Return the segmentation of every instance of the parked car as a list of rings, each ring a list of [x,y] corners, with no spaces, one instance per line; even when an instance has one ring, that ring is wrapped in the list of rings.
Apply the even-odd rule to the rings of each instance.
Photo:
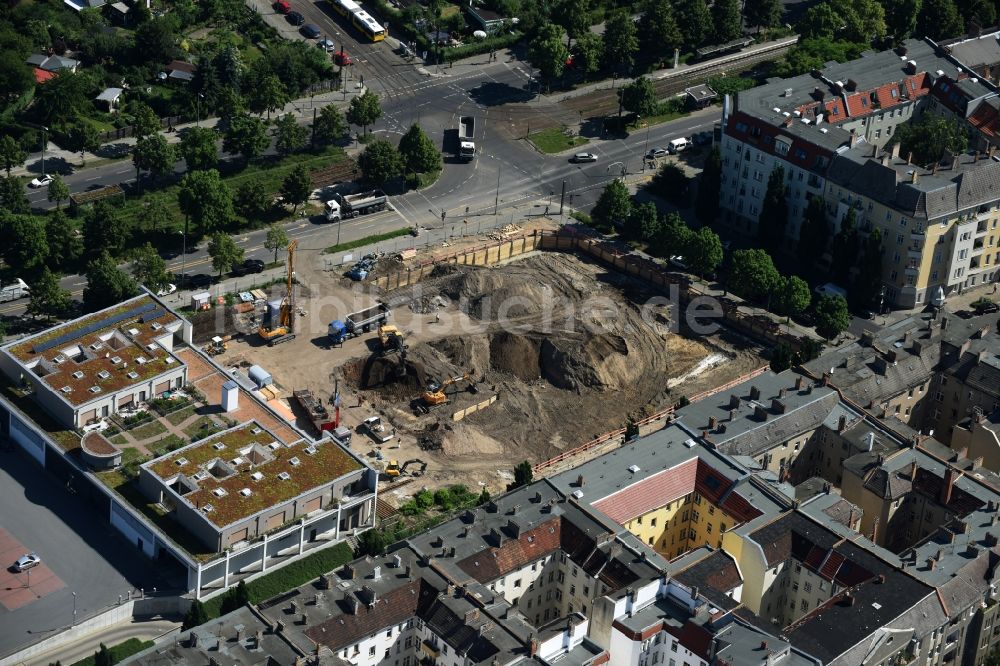
[[[345,66],[354,65],[353,60],[347,52],[342,50],[334,54],[333,59],[334,63],[339,66]]]
[[[317,42],[317,47],[318,47],[329,53],[336,49],[336,45],[333,41],[328,38],[324,38]]]
[[[670,141],[668,145],[668,150],[670,154],[677,154],[687,149],[691,142],[686,138],[678,138]]]
[[[16,572],[22,572],[35,567],[41,564],[41,559],[37,554],[32,552],[24,555],[17,559],[14,564],[13,567]]]
[[[177,291],[177,285],[175,284],[169,283],[156,292],[156,296],[162,297],[170,295]]]
[[[263,261],[256,259],[248,259],[243,262],[233,267],[231,271],[231,275],[238,277],[250,274],[255,274],[263,272],[265,265]]]
[[[573,155],[570,161],[576,163],[596,162],[598,159],[596,154],[588,152],[580,152]]]
[[[291,6],[287,0],[277,0],[273,3],[273,7],[276,12],[287,15],[291,10]]]
[[[191,275],[180,275],[176,276],[179,285],[185,288],[205,288],[211,286],[213,280],[211,276],[207,274],[195,274]]]
[[[319,37],[322,33],[321,29],[317,25],[313,24],[305,24],[300,29],[300,33],[304,36],[309,39],[315,39]]]
[[[697,145],[707,145],[713,143],[713,133],[709,131],[700,131],[702,132],[695,133],[692,138],[692,142]]]
[[[305,20],[302,14],[296,11],[290,11],[286,16],[286,20],[291,24],[295,26],[300,26],[304,24]]]
[[[29,182],[28,186],[31,188],[39,188],[47,186],[53,181],[53,176],[50,174],[46,174],[35,178]]]
[[[669,154],[667,150],[659,147],[656,147],[649,150],[645,156],[649,159],[657,159],[665,157]]]

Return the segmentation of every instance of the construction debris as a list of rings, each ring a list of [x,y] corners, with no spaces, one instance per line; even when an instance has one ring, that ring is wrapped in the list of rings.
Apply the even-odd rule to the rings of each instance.
[[[487,237],[492,240],[500,241],[508,239],[508,238],[521,232],[521,227],[516,224],[510,223],[494,230],[487,234]]]

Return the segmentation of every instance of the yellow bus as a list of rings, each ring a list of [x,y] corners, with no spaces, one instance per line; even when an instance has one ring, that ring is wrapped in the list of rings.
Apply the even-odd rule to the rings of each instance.
[[[352,0],[331,0],[334,9],[340,14],[345,17],[351,17],[355,11],[361,11],[361,7]]]
[[[352,22],[355,27],[366,35],[371,40],[376,42],[384,40],[386,36],[386,31],[375,19],[366,12],[359,9],[352,14]]]

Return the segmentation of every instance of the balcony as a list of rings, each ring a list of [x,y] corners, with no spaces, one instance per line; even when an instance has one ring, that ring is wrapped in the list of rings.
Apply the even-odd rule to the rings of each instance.
[[[429,643],[426,640],[421,643],[421,650],[426,654],[432,658],[435,659],[440,655],[440,651],[434,646]]]

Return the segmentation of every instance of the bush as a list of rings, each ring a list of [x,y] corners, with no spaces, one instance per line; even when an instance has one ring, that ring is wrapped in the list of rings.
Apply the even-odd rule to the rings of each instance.
[[[414,499],[418,507],[422,509],[430,508],[434,503],[434,494],[426,490],[422,490],[415,495]]]
[[[452,47],[444,49],[444,57],[447,62],[451,62],[476,55],[484,54],[496,50],[504,49],[514,45],[522,39],[523,33],[516,31],[505,35],[492,37],[457,47]]]
[[[136,638],[131,638],[121,643],[107,648],[110,653],[112,663],[117,663],[154,645],[154,641],[142,641]],[[96,658],[92,655],[71,664],[71,666],[94,666]]]
[[[591,217],[586,213],[579,211],[575,211],[570,214],[571,218],[576,220],[586,225],[591,225],[592,223]]]

